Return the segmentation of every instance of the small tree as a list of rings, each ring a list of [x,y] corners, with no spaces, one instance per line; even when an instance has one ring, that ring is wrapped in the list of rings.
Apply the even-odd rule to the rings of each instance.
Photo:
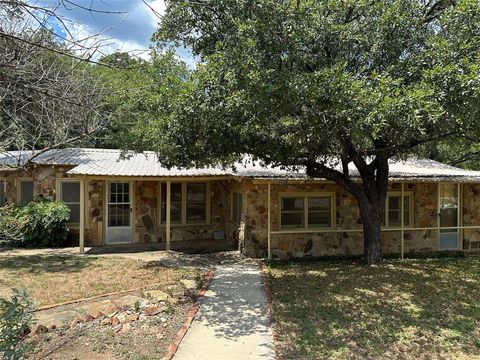
[[[166,13],[154,38],[160,47],[179,44],[189,47],[201,58],[194,75],[194,80],[175,110],[143,125],[151,140],[145,147],[155,148],[164,164],[194,166],[216,163],[230,164],[246,152],[268,164],[293,168],[304,167],[310,177],[331,179],[357,198],[364,230],[364,255],[368,264],[375,264],[381,260],[381,215],[384,207],[389,173],[389,160],[417,153],[421,145],[430,146],[438,140],[450,139],[477,129],[480,110],[480,3],[476,0],[379,0],[280,1],[274,0],[252,1],[168,1]],[[349,162],[355,165],[362,183],[355,181],[348,169]]]

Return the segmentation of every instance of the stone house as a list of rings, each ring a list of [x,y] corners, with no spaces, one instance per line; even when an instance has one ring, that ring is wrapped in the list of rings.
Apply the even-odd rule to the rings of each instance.
[[[70,227],[72,236],[77,238],[81,251],[87,246],[110,246],[144,244],[155,244],[156,248],[196,250],[239,249],[248,256],[277,258],[313,256],[350,255],[363,254],[363,234],[359,211],[354,197],[336,184],[322,179],[310,179],[302,172],[262,166],[252,160],[236,165],[235,170],[216,168],[191,169],[165,168],[160,165],[154,153],[123,154],[118,150],[72,148],[45,152],[37,156],[27,165],[24,160],[32,154],[11,151],[0,156],[0,203],[28,202],[37,197],[64,201],[71,210]],[[430,252],[444,250],[471,251],[480,248],[480,172],[460,169],[426,159],[410,159],[403,162],[391,162],[390,167],[390,179],[383,220],[383,253],[395,253]]]

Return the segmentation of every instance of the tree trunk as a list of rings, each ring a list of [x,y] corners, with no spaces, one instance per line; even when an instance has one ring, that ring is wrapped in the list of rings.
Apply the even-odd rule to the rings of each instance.
[[[381,209],[375,207],[368,203],[362,201],[358,204],[361,215],[364,233],[364,259],[367,264],[371,265],[380,263],[382,259],[381,244]]]

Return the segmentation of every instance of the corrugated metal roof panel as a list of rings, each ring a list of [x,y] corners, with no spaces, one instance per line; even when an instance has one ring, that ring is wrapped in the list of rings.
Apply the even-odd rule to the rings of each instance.
[[[247,156],[242,163],[235,164],[234,169],[223,169],[219,167],[211,167],[196,169],[166,168],[159,163],[157,157],[154,152],[135,153],[129,152],[125,153],[120,150],[79,148],[50,150],[37,156],[33,162],[38,164],[53,165],[70,165],[75,167],[68,171],[72,174],[98,176],[125,176],[148,177],[181,177],[204,176],[235,176],[264,179],[308,179],[304,168],[290,169],[262,165],[257,161],[253,161]],[[401,180],[442,181],[480,181],[480,171],[471,171],[458,168],[427,159],[410,158],[404,161],[390,161],[390,179]],[[14,166],[23,162],[32,156],[32,152],[9,152],[0,154],[0,165]],[[358,176],[358,172],[354,166],[349,164],[350,172],[353,177]]]

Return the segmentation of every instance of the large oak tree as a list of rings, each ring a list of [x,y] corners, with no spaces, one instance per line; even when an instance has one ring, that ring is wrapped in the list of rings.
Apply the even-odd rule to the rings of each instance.
[[[187,46],[201,59],[193,76],[194,81],[185,87],[174,111],[144,124],[143,146],[155,149],[164,163],[172,165],[195,166],[217,163],[227,165],[248,153],[268,164],[305,168],[309,176],[332,180],[353,194],[358,202],[364,229],[364,256],[369,265],[381,261],[381,215],[386,196],[390,159],[411,155],[441,140],[450,139],[478,130],[480,80],[480,2],[476,0],[283,0],[205,0],[175,1],[167,1],[166,13],[154,38],[160,47],[179,45]],[[354,163],[362,181],[357,181],[348,170],[348,163]]]

